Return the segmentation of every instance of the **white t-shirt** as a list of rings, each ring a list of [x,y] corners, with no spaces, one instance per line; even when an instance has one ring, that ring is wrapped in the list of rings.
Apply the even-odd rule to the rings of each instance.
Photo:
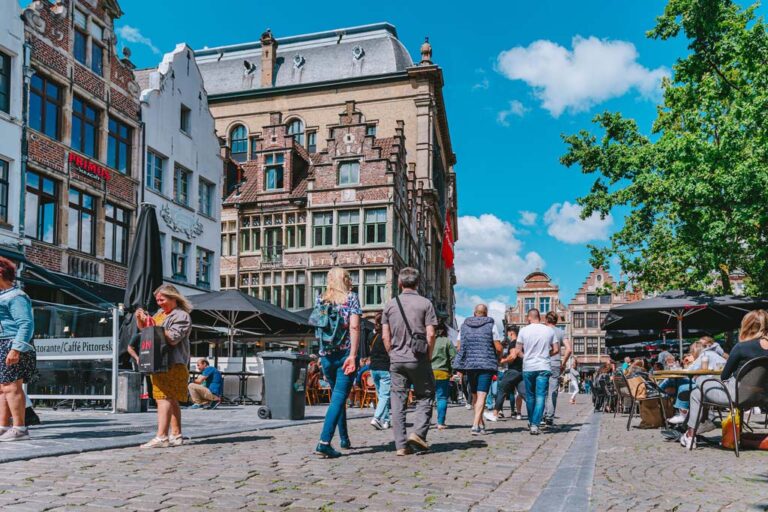
[[[558,342],[553,329],[543,324],[528,324],[519,331],[517,342],[517,346],[523,348],[523,371],[547,371],[551,370],[550,348]]]

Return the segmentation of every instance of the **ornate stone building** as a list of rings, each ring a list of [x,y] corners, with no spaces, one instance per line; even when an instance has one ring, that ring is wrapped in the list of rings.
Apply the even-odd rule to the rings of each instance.
[[[521,327],[527,324],[526,316],[529,310],[534,308],[538,309],[542,316],[551,311],[557,312],[559,320],[558,326],[567,333],[569,324],[567,308],[559,300],[559,288],[546,273],[538,270],[527,275],[522,285],[517,289],[516,304],[508,308],[505,314],[505,325],[516,325]]]
[[[137,206],[137,192],[140,176],[138,87],[130,60],[117,57],[114,21],[123,14],[116,0],[52,1],[35,0],[24,10],[25,38],[31,49],[31,74],[28,104],[28,161],[22,184],[26,192],[22,206],[21,235],[27,238],[25,256],[28,263],[25,273],[29,279],[27,290],[33,298],[55,302],[68,302],[63,293],[74,288],[87,291],[79,297],[93,303],[120,302],[124,290],[131,221]]]
[[[442,70],[431,62],[431,45],[421,45],[421,61],[415,65],[390,24],[381,24],[275,39],[269,30],[256,42],[196,51],[196,58],[204,78],[218,132],[225,136],[231,159],[241,162],[241,176],[234,183],[228,173],[226,189],[233,192],[225,199],[222,215],[222,288],[239,288],[289,309],[309,308],[331,265],[342,265],[350,270],[367,313],[378,310],[393,293],[396,273],[405,265],[419,267],[423,274],[422,293],[433,300],[440,315],[452,318],[454,273],[446,270],[440,256],[446,211],[456,234],[456,187],[453,155],[442,91]]]
[[[596,369],[601,363],[606,362],[610,359],[607,352],[604,339],[605,332],[600,328],[607,312],[613,307],[641,299],[640,294],[627,292],[617,293],[606,293],[605,290],[609,289],[615,284],[611,275],[601,267],[592,270],[568,307],[571,319],[571,338],[573,343],[574,357],[579,364],[581,370]]]

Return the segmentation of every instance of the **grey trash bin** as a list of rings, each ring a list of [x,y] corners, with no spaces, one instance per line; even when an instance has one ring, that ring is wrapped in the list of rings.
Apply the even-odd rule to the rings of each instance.
[[[309,356],[290,352],[264,352],[259,354],[263,360],[264,372],[264,396],[271,418],[276,419],[284,419],[299,420],[304,418],[305,412],[305,393],[307,366],[310,360]]]
[[[120,371],[118,374],[118,392],[116,408],[118,412],[131,413],[141,412],[141,404],[142,382],[143,375],[137,372],[127,371]]]

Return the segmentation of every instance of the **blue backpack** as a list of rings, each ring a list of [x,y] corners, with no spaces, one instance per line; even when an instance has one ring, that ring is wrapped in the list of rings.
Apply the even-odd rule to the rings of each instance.
[[[348,331],[344,327],[344,320],[339,310],[338,306],[328,302],[322,302],[314,307],[309,319],[309,324],[315,327],[315,336],[318,341],[323,352],[332,352],[339,349],[346,337]]]

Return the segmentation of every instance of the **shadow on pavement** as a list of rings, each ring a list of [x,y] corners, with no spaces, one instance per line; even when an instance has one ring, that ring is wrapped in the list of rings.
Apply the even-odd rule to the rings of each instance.
[[[207,438],[200,440],[196,440],[193,438],[189,444],[200,445],[212,445],[223,444],[240,443],[274,439],[274,436],[257,436],[224,437]]]

